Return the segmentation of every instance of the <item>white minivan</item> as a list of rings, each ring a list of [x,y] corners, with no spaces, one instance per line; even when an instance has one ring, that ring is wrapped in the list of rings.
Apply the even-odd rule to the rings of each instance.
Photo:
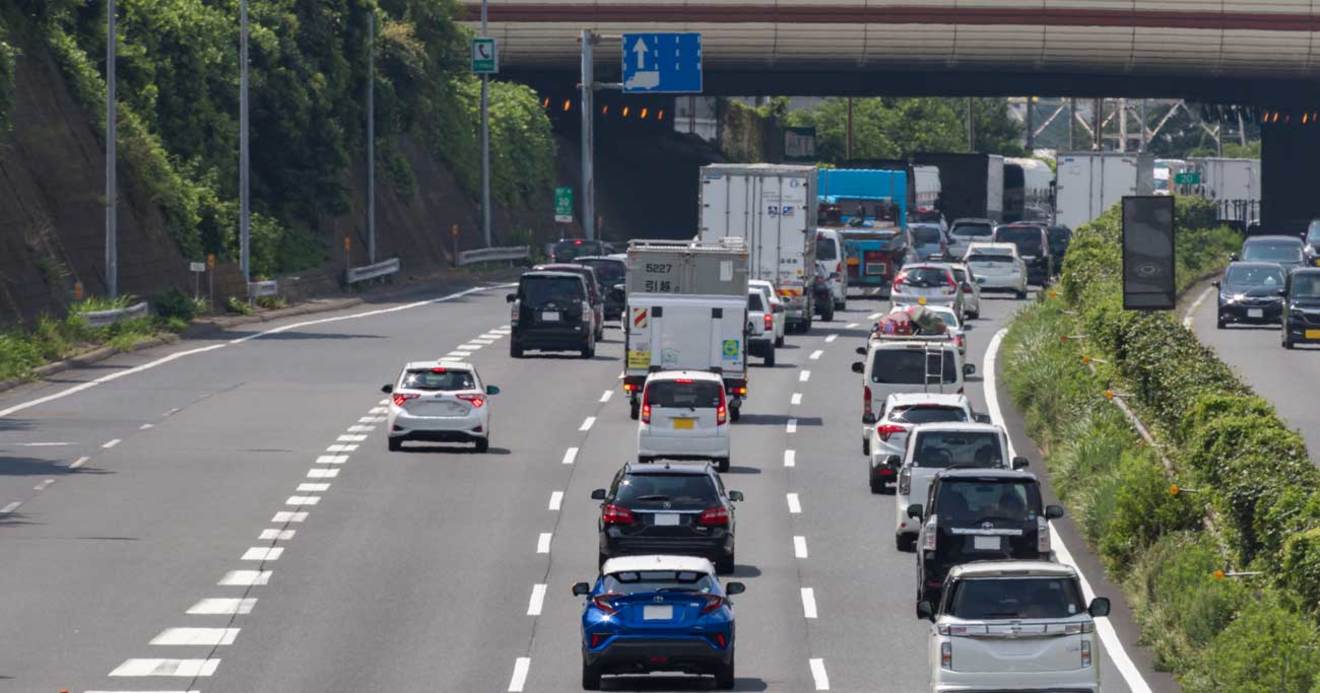
[[[863,417],[875,414],[872,403],[882,403],[889,395],[912,393],[964,394],[964,377],[975,373],[975,365],[965,364],[951,335],[929,336],[903,336],[883,335],[870,338],[866,347],[857,347],[857,353],[864,356],[864,360],[852,363],[852,371],[863,375]],[[869,426],[863,425],[863,437],[869,434]]]
[[[638,461],[645,463],[659,458],[676,460],[695,459],[711,460],[721,472],[727,472],[730,465],[730,419],[724,384],[719,375],[710,372],[681,370],[655,372],[648,377],[643,388],[637,440]]]

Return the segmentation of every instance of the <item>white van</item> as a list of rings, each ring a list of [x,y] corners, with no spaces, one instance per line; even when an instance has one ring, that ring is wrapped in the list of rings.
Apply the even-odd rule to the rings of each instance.
[[[884,335],[872,337],[866,347],[858,347],[856,352],[866,358],[852,364],[852,371],[863,375],[863,417],[875,414],[872,403],[883,403],[889,395],[915,393],[964,394],[964,377],[976,373],[973,364],[965,364],[957,346],[951,335],[931,336],[900,336]],[[864,424],[863,435],[869,435],[869,426]]]
[[[830,289],[835,310],[845,310],[847,297],[847,274],[845,267],[846,255],[841,231],[835,229],[821,228],[816,230],[816,255],[817,275],[823,277]]]

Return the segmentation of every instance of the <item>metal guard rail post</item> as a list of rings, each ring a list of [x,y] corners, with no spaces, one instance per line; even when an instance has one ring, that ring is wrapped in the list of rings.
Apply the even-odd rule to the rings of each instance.
[[[397,257],[366,266],[349,268],[346,272],[346,282],[350,284],[393,274],[400,272],[400,261]]]
[[[517,246],[513,247],[499,247],[479,249],[459,252],[457,258],[457,266],[463,266],[479,262],[492,261],[514,260],[527,259],[530,255],[530,250],[528,246]]]
[[[82,313],[82,316],[91,327],[104,327],[125,320],[134,319],[144,317],[148,314],[148,303],[144,301],[126,308],[102,311],[94,311]]]

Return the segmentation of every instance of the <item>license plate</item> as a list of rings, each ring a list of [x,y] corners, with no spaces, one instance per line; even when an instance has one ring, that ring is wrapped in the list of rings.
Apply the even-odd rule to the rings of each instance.
[[[560,320],[560,313],[557,311],[543,311],[541,315],[542,320],[548,322],[556,322]]]
[[[979,551],[996,551],[1000,550],[1000,537],[996,536],[973,536],[973,549]]]
[[[672,421],[673,428],[676,429],[688,430],[693,429],[695,420],[691,418],[674,418]]]
[[[654,526],[678,526],[680,523],[678,514],[670,513],[656,513],[654,516]]]
[[[1304,333],[1304,337],[1309,340],[1320,339],[1320,329],[1307,329]]]
[[[1247,317],[1252,318],[1263,318],[1263,309],[1256,308],[1254,309],[1247,309]]]
[[[643,608],[643,619],[648,621],[655,620],[673,620],[673,605],[645,605]]]

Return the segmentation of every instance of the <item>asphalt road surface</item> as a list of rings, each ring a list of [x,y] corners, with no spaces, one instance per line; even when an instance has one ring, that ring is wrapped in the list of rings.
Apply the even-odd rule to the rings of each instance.
[[[579,691],[581,600],[570,595],[571,584],[595,577],[597,504],[589,498],[635,450],[635,427],[620,388],[622,336],[612,327],[594,359],[508,356],[506,290],[495,288],[297,319],[126,356],[0,396],[0,691]],[[881,302],[854,299],[835,321],[789,339],[772,370],[753,359],[750,398],[734,431],[732,467],[725,484],[747,495],[738,508],[737,576],[749,589],[736,600],[738,691],[920,691],[927,685],[927,623],[914,617],[915,559],[893,547],[893,497],[870,494],[860,449],[860,383],[849,367]],[[491,453],[420,444],[399,453],[386,452],[381,388],[407,360],[439,357],[460,349],[503,394],[493,397]],[[1152,673],[1117,589],[1107,583],[1066,519],[1056,525],[1096,592],[1115,599],[1114,633],[1134,662],[1121,674],[1108,644],[1102,660],[1105,691],[1177,690],[1167,677]],[[967,390],[979,411],[986,411],[982,374],[987,346],[1020,302],[987,298],[969,334],[969,360],[979,367]],[[680,676],[606,680],[612,690],[703,690],[708,684]],[[1044,471],[1006,399],[1003,414],[1018,450]]]

